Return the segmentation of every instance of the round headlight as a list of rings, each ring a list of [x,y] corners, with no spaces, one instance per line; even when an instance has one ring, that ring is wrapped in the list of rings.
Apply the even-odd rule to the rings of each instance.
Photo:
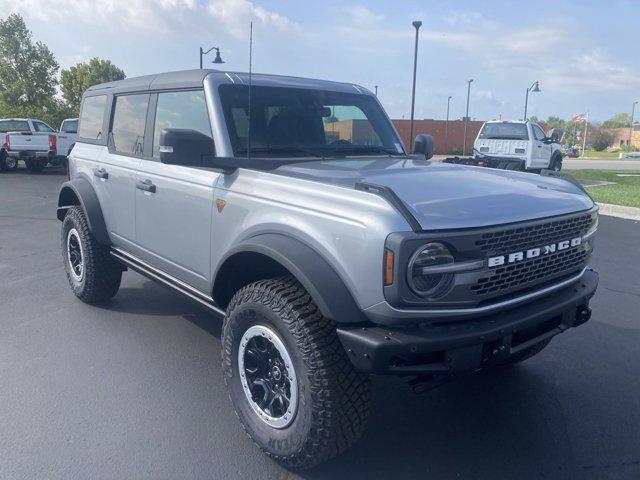
[[[438,294],[448,283],[451,277],[451,273],[424,273],[425,267],[429,267],[453,263],[454,259],[447,247],[440,243],[434,242],[426,245],[417,250],[412,257],[409,263],[408,270],[408,282],[410,287],[417,295],[424,296],[433,296]]]

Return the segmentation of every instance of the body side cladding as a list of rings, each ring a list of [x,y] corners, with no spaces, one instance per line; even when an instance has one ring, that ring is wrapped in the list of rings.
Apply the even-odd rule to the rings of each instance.
[[[273,276],[290,273],[299,281],[317,304],[323,316],[340,323],[360,323],[368,321],[356,303],[348,289],[340,277],[324,258],[313,249],[293,237],[274,233],[268,233],[251,237],[243,241],[226,255],[215,273],[212,296],[218,306],[224,309],[237,289],[261,278],[252,278],[252,273],[261,267],[254,265],[248,265],[242,260],[266,261]],[[248,268],[236,268],[242,264]]]
[[[80,205],[83,209],[86,215],[90,230],[96,239],[102,244],[107,245],[111,244],[104,219],[101,207],[97,196],[90,182],[83,178],[79,178],[65,182],[62,186],[59,193],[57,213],[57,218],[62,221],[68,209],[73,206]]]

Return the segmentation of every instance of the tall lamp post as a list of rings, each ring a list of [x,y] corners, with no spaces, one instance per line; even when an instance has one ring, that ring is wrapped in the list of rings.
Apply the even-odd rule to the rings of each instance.
[[[450,109],[450,102],[452,98],[452,96],[448,96],[447,103],[446,119],[445,126],[445,139],[444,143],[445,143],[444,149],[444,153],[448,153],[448,128]]]
[[[216,50],[216,54],[215,59],[211,62],[215,64],[219,64],[226,63],[221,59],[220,52],[220,48],[218,47],[213,47],[206,51],[205,52],[201,46],[199,49],[199,68],[202,69],[203,67],[203,56],[209,54],[212,50]]]
[[[634,101],[632,104],[631,118],[630,121],[630,129],[629,133],[628,146],[631,146],[632,142],[633,130],[634,117],[636,104],[638,104],[638,101]]]
[[[375,91],[375,95],[377,98],[378,94],[378,85],[375,85],[374,87]]]
[[[467,80],[468,86],[466,105],[466,112],[464,120],[464,127],[463,150],[463,156],[467,155],[466,154],[467,129],[469,116],[469,110],[470,92],[470,88],[471,84],[474,80],[472,79]]]
[[[527,119],[527,115],[528,99],[529,92],[540,92],[539,86],[539,82],[535,81],[531,86],[527,88],[526,93],[525,102],[524,117],[524,121],[528,120]]]
[[[410,147],[410,151],[413,153],[414,144],[413,146],[414,116],[415,96],[416,80],[417,60],[419,29],[423,23],[420,21],[415,21],[411,23],[415,29],[415,41],[414,54],[413,77],[412,95],[411,106],[410,133],[409,137]]]

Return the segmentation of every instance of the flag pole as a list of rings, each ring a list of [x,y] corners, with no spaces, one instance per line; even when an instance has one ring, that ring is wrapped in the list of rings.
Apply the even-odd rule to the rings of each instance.
[[[587,128],[588,124],[588,111],[585,116],[585,123],[583,140],[583,144],[582,153],[581,157],[584,158],[585,151],[586,145]]]

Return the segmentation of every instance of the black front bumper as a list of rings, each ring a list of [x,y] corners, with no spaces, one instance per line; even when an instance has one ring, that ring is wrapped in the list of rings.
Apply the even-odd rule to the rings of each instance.
[[[474,370],[503,360],[541,341],[586,322],[590,316],[589,301],[595,292],[598,282],[598,273],[588,268],[576,283],[547,296],[492,315],[465,321],[446,321],[408,328],[359,327],[338,328],[338,335],[352,362],[358,371],[379,374],[406,375],[427,375],[450,374]]]

